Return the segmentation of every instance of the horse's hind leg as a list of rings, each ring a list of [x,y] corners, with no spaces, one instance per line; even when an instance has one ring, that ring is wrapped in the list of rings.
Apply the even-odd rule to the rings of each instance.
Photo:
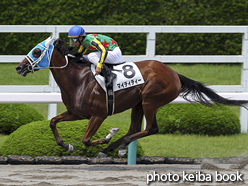
[[[141,131],[131,134],[133,135],[125,136],[120,147],[120,149],[118,153],[119,157],[123,156],[126,152],[126,146],[130,144],[131,142],[143,137],[148,136],[154,134],[155,134],[158,132],[158,128],[156,118],[156,114],[157,108],[156,108],[152,106],[143,106],[144,113],[146,118],[147,125],[145,130],[140,132]]]
[[[131,119],[131,124],[129,130],[126,135],[125,135],[116,141],[111,144],[101,152],[99,153],[97,157],[99,158],[106,157],[108,152],[112,151],[119,147],[120,146],[122,142],[125,137],[130,135],[141,131],[141,127],[144,113],[143,110],[142,106],[142,102],[139,103],[139,104],[132,108]]]

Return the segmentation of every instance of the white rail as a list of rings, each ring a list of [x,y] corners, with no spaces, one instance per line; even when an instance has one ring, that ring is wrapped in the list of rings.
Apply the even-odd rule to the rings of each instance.
[[[63,103],[61,98],[61,94],[59,93],[0,93],[0,103],[53,103],[51,104]],[[247,100],[248,98],[248,93],[219,93],[219,95],[225,98],[239,100]],[[179,97],[174,100],[170,103],[191,103],[180,97]]]
[[[153,59],[168,63],[242,63],[241,85],[219,85],[209,86],[219,93],[233,93],[229,96],[240,100],[240,96],[248,92],[248,26],[125,26],[127,25],[119,26],[112,26],[100,25],[96,26],[82,25],[87,33],[147,33],[146,55],[124,55],[123,58],[124,61],[132,62],[149,59]],[[156,35],[158,33],[242,33],[242,50],[241,55],[163,55],[155,55]],[[0,33],[51,33],[55,38],[59,37],[60,33],[67,33],[72,25],[63,25],[65,26],[57,25],[0,25]],[[13,85],[5,86],[0,86],[0,93],[6,93],[10,96],[5,98],[6,103],[11,101],[12,94],[8,93],[47,93],[55,100],[57,104],[58,99],[52,96],[53,93],[59,93],[59,89],[50,72],[49,79],[49,85],[39,86],[32,85],[28,86],[25,85],[21,86]],[[24,57],[24,55],[0,55],[0,63],[15,63],[21,61]],[[241,132],[247,132],[248,113],[245,109],[241,108],[240,114],[241,126]],[[57,108],[53,101],[49,102],[49,98],[43,97],[44,103],[53,103],[49,105],[49,114],[48,119],[56,115],[56,110]],[[36,96],[30,94],[29,98],[33,97],[35,103],[40,97],[35,101]],[[247,99],[247,96],[242,97]],[[22,94],[18,96],[20,98]],[[2,98],[3,94],[0,95]]]

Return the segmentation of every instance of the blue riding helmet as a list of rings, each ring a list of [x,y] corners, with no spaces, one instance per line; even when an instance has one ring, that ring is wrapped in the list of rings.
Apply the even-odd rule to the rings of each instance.
[[[78,38],[80,36],[86,36],[86,34],[85,30],[81,27],[76,25],[76,26],[71,27],[68,33],[68,38]]]

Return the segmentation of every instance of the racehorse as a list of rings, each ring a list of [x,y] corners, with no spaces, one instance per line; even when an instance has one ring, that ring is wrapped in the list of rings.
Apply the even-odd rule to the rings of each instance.
[[[106,93],[95,79],[95,76],[88,65],[79,65],[73,61],[74,59],[68,55],[70,51],[69,47],[65,46],[65,42],[60,39],[54,40],[50,37],[39,44],[31,50],[28,54],[16,67],[17,73],[25,77],[28,73],[36,71],[43,68],[50,68],[54,78],[61,91],[61,97],[67,109],[67,111],[51,119],[50,125],[57,143],[66,150],[71,153],[73,152],[73,146],[69,144],[65,144],[59,135],[56,126],[57,122],[89,119],[88,124],[82,141],[87,147],[95,145],[108,143],[118,130],[118,128],[114,128],[110,129],[109,134],[101,139],[97,140],[91,141],[91,137],[96,133],[102,123],[108,116],[108,109],[106,105]],[[114,99],[114,114],[122,112],[132,107],[130,128],[126,134],[99,153],[97,157],[106,157],[107,153],[119,147],[118,155],[121,156],[126,153],[126,146],[133,141],[143,137],[158,133],[158,127],[156,119],[156,112],[158,108],[171,102],[180,95],[185,99],[189,101],[194,101],[209,106],[216,104],[233,105],[245,107],[248,101],[244,100],[232,100],[224,98],[220,96],[212,90],[201,83],[188,78],[179,74],[161,62],[153,60],[144,60],[146,61],[135,62],[144,80],[144,83],[115,92]],[[141,131],[143,115],[145,115],[147,124],[145,130]]]

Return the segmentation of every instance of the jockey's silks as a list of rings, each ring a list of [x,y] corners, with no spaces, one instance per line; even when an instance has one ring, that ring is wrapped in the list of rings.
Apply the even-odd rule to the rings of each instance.
[[[82,53],[83,56],[89,49],[90,52],[97,51],[101,52],[101,57],[97,67],[102,68],[103,63],[106,58],[107,54],[108,51],[112,51],[115,47],[119,47],[118,46],[117,42],[113,39],[107,36],[100,34],[88,34],[84,39],[78,51],[78,53]]]

